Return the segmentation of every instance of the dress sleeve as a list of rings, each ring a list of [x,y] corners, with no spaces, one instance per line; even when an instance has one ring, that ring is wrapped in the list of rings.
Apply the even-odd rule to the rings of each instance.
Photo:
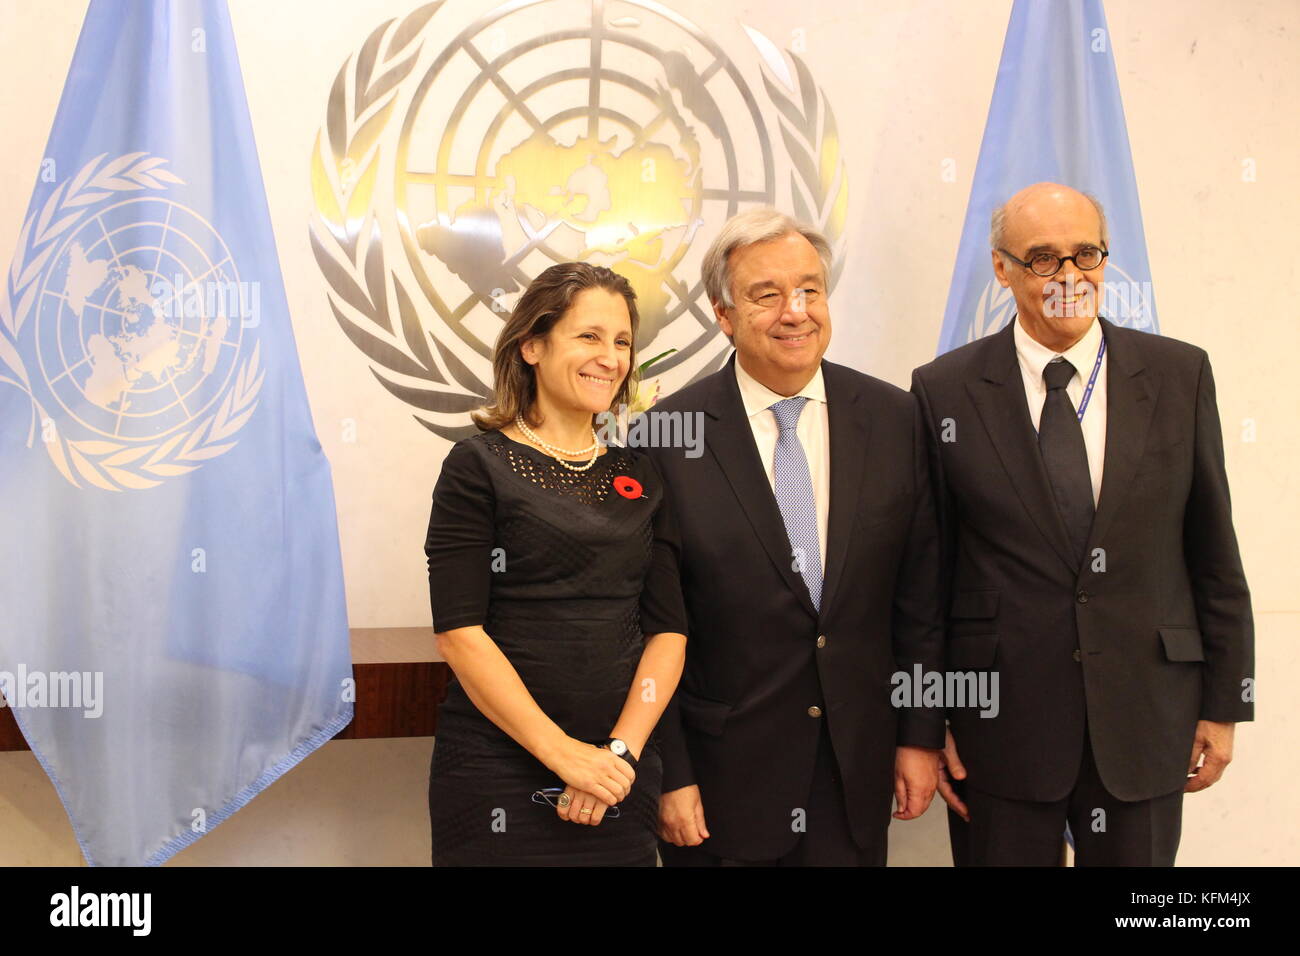
[[[428,564],[431,608],[435,633],[485,623],[490,592],[492,551],[495,539],[495,497],[493,487],[479,454],[464,440],[454,446],[445,458],[434,492],[425,548]]]
[[[646,635],[666,632],[687,634],[687,618],[680,580],[680,539],[671,497],[671,491],[660,475],[652,460],[646,455],[648,479],[657,482],[662,490],[661,502],[654,515],[654,534],[652,559],[643,587],[640,608],[642,630]]]

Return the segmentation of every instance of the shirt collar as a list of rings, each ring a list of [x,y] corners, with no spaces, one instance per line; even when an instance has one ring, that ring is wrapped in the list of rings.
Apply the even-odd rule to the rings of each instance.
[[[780,395],[758,381],[745,371],[738,357],[734,363],[736,377],[747,417],[751,418],[756,414],[769,408],[773,404],[790,396]],[[814,375],[797,394],[825,404],[826,398],[822,368],[820,362]]]
[[[1103,335],[1100,320],[1095,318],[1084,336],[1064,353],[1056,352],[1033,339],[1020,324],[1017,316],[1014,320],[1014,341],[1019,362],[1032,381],[1041,384],[1043,371],[1046,365],[1058,355],[1063,355],[1076,368],[1076,373],[1082,376],[1085,371],[1091,373]]]

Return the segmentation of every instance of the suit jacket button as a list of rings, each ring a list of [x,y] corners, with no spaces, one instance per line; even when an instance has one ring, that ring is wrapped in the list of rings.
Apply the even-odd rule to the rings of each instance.
[[[1077,594],[1077,601],[1081,604],[1086,604],[1089,600],[1089,593],[1085,590],[1079,590]]]
[[[816,705],[808,707],[807,712],[810,717],[817,718],[822,716],[822,709]]]
[[[816,642],[816,647],[820,649],[824,647],[826,643],[826,639],[824,635],[819,635]]]
[[[1073,652],[1073,659],[1076,663],[1081,661],[1081,650],[1077,648]]]

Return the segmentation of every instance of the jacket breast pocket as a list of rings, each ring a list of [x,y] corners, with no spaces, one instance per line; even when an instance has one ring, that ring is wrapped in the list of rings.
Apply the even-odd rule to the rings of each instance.
[[[1205,662],[1201,636],[1198,628],[1189,626],[1165,626],[1158,629],[1166,660],[1172,662]]]
[[[727,719],[733,708],[731,704],[685,693],[679,692],[677,704],[683,724],[710,736],[721,736]]]
[[[853,537],[866,532],[878,530],[883,526],[904,521],[910,523],[914,510],[912,497],[901,483],[891,482],[882,487],[863,486],[853,519]]]
[[[1134,481],[1143,481],[1154,484],[1163,484],[1169,482],[1176,473],[1189,467],[1189,454],[1188,447],[1184,441],[1179,440],[1172,443],[1159,445],[1149,444],[1144,450],[1134,477]]]

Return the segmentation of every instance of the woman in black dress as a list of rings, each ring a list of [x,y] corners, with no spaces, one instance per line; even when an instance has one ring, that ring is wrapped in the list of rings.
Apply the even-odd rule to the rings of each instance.
[[[628,402],[637,320],[635,295],[625,279],[602,267],[567,262],[547,269],[529,286],[501,333],[494,358],[495,404],[474,416],[481,433],[457,443],[447,455],[436,486],[426,545],[434,626],[439,648],[455,675],[440,713],[431,768],[429,799],[434,865],[654,865],[661,765],[651,734],[681,675],[685,644],[685,614],[676,573],[676,533],[658,476],[648,458],[627,449],[602,446],[593,427],[595,416]]]

